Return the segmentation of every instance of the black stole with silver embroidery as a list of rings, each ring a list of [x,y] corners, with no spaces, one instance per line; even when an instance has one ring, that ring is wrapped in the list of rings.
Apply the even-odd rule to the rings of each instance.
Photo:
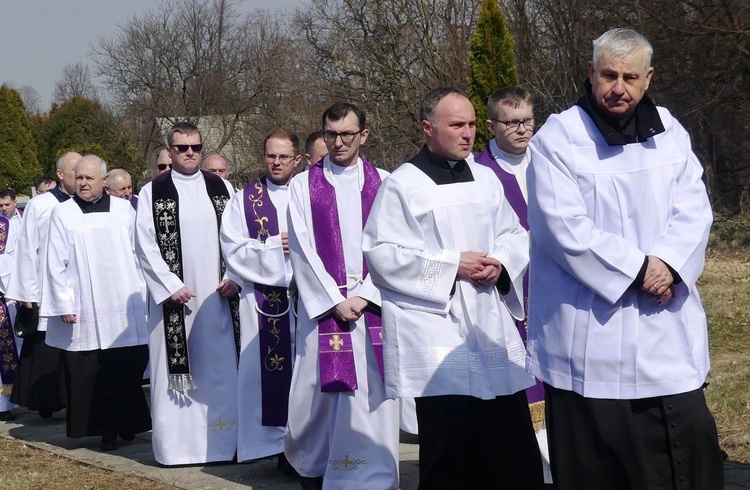
[[[173,273],[183,280],[182,248],[179,218],[179,197],[170,172],[156,177],[152,182],[153,200],[152,209],[157,242],[162,257]],[[184,306],[175,302],[170,298],[163,303],[164,327],[168,373],[168,387],[173,390],[183,392],[196,387],[191,374],[185,321]],[[215,209],[219,230],[221,215],[230,196],[221,177],[202,171],[208,195]],[[232,298],[227,298],[232,319],[236,350],[239,350],[239,295]],[[225,266],[220,256],[220,277],[223,277]]]

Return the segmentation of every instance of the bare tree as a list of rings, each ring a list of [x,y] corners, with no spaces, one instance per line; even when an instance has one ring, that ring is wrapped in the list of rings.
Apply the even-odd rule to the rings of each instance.
[[[76,97],[81,97],[94,100],[98,99],[97,91],[95,87],[89,66],[77,61],[76,63],[67,65],[63,68],[60,80],[56,81],[52,99],[56,102],[62,102],[70,100]]]
[[[27,115],[42,113],[41,97],[38,91],[33,86],[25,85],[18,89],[19,94],[24,104]]]
[[[480,7],[470,0],[394,0],[383,2],[368,0],[313,0],[310,5],[298,11],[295,20],[305,37],[298,42],[309,45],[317,61],[314,74],[320,85],[319,91],[330,99],[347,99],[363,106],[367,111],[372,136],[366,149],[367,155],[384,167],[391,168],[416,152],[422,140],[418,127],[418,108],[421,97],[430,89],[443,85],[453,85],[466,89],[469,45],[472,25]]]

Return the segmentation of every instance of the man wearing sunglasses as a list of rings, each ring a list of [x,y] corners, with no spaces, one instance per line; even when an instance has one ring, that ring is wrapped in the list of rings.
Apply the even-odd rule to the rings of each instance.
[[[182,122],[174,125],[167,133],[168,151],[172,161],[172,171],[158,176],[141,190],[136,228],[137,253],[144,271],[150,298],[149,313],[153,430],[152,443],[156,460],[163,465],[192,464],[233,460],[237,447],[237,349],[235,332],[239,334],[237,283],[225,273],[219,245],[219,221],[225,205],[234,192],[229,182],[199,169],[203,147],[199,130],[192,123]]]
[[[159,152],[157,160],[157,176],[171,171],[172,167],[172,160],[168,149],[164,148]]]

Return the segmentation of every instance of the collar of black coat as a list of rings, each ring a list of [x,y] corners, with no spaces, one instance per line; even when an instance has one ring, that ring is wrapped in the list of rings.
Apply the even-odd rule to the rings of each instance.
[[[647,139],[665,131],[656,106],[646,93],[643,98],[636,107],[635,111],[630,117],[623,119],[613,118],[603,113],[599,108],[593,96],[591,82],[587,79],[585,83],[586,93],[577,101],[576,105],[582,108],[593,121],[607,142],[611,146],[618,146],[646,141]]]
[[[50,192],[59,202],[63,202],[68,200],[69,198],[70,200],[70,195],[69,195],[62,190],[62,184],[60,184],[60,185],[51,190]]]
[[[429,150],[425,144],[420,153],[408,161],[413,165],[422,171],[438,185],[442,185],[463,182],[470,182],[474,181],[473,175],[466,160],[458,160],[452,168],[447,159],[437,155]]]
[[[79,195],[74,195],[73,198],[81,210],[85,214],[95,212],[109,212],[110,208],[110,196],[104,192],[103,193],[98,200],[92,202],[86,201],[78,196]]]

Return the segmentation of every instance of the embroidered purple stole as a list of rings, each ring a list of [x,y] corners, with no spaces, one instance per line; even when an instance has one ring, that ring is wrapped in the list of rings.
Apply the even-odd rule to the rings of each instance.
[[[10,395],[12,390],[18,361],[18,354],[17,350],[8,308],[4,295],[0,294],[0,380],[2,384],[0,387],[0,394]],[[6,248],[10,227],[10,221],[3,216],[0,216],[0,254],[4,254]]]
[[[517,215],[520,223],[527,231],[529,230],[528,221],[527,205],[515,176],[507,172],[500,167],[492,154],[489,142],[482,153],[474,157],[476,162],[491,169],[499,179],[503,187],[505,197]],[[525,391],[530,405],[533,405],[544,400],[544,391],[542,382],[536,379],[536,384]],[[524,319],[515,323],[525,346],[527,341],[528,315]],[[528,296],[529,280],[527,271],[523,279],[523,302],[524,312],[528,313]],[[544,419],[543,404],[541,410],[532,410],[532,418],[537,428]]]
[[[291,348],[290,301],[287,288],[254,283],[254,287],[258,324],[258,335],[260,355],[262,426],[285,426],[288,418],[288,402],[292,373],[291,361],[292,357]],[[277,211],[269,195],[266,176],[248,185],[243,190],[243,205],[249,236],[263,243],[271,236],[280,235]]]
[[[309,186],[314,237],[317,251],[327,272],[340,287],[347,284],[346,270],[335,188],[324,177],[323,160],[309,169]],[[352,391],[358,388],[352,342],[349,322],[340,321],[331,312],[319,321],[319,361],[322,392]],[[364,184],[361,192],[362,226],[365,224],[381,181],[376,168],[363,159]],[[366,310],[364,316],[366,325],[376,356],[381,377],[383,376],[382,342],[382,321],[380,315]],[[368,273],[367,265],[363,257],[363,280]],[[343,296],[347,297],[347,289],[343,286],[340,290]]]
[[[157,176],[152,183],[153,198],[152,210],[157,242],[162,257],[173,273],[183,280],[182,248],[179,217],[179,195],[170,172]],[[163,317],[168,374],[168,388],[180,393],[197,387],[190,372],[190,366],[184,309],[184,305],[176,303],[170,298],[163,303]],[[221,178],[205,171],[201,171],[204,177],[207,193],[214,207],[219,227],[221,222],[221,215],[230,196]],[[239,296],[235,296],[227,299],[232,319],[236,350],[235,354],[239,356]],[[220,256],[219,263],[220,278],[224,274],[225,265]]]

